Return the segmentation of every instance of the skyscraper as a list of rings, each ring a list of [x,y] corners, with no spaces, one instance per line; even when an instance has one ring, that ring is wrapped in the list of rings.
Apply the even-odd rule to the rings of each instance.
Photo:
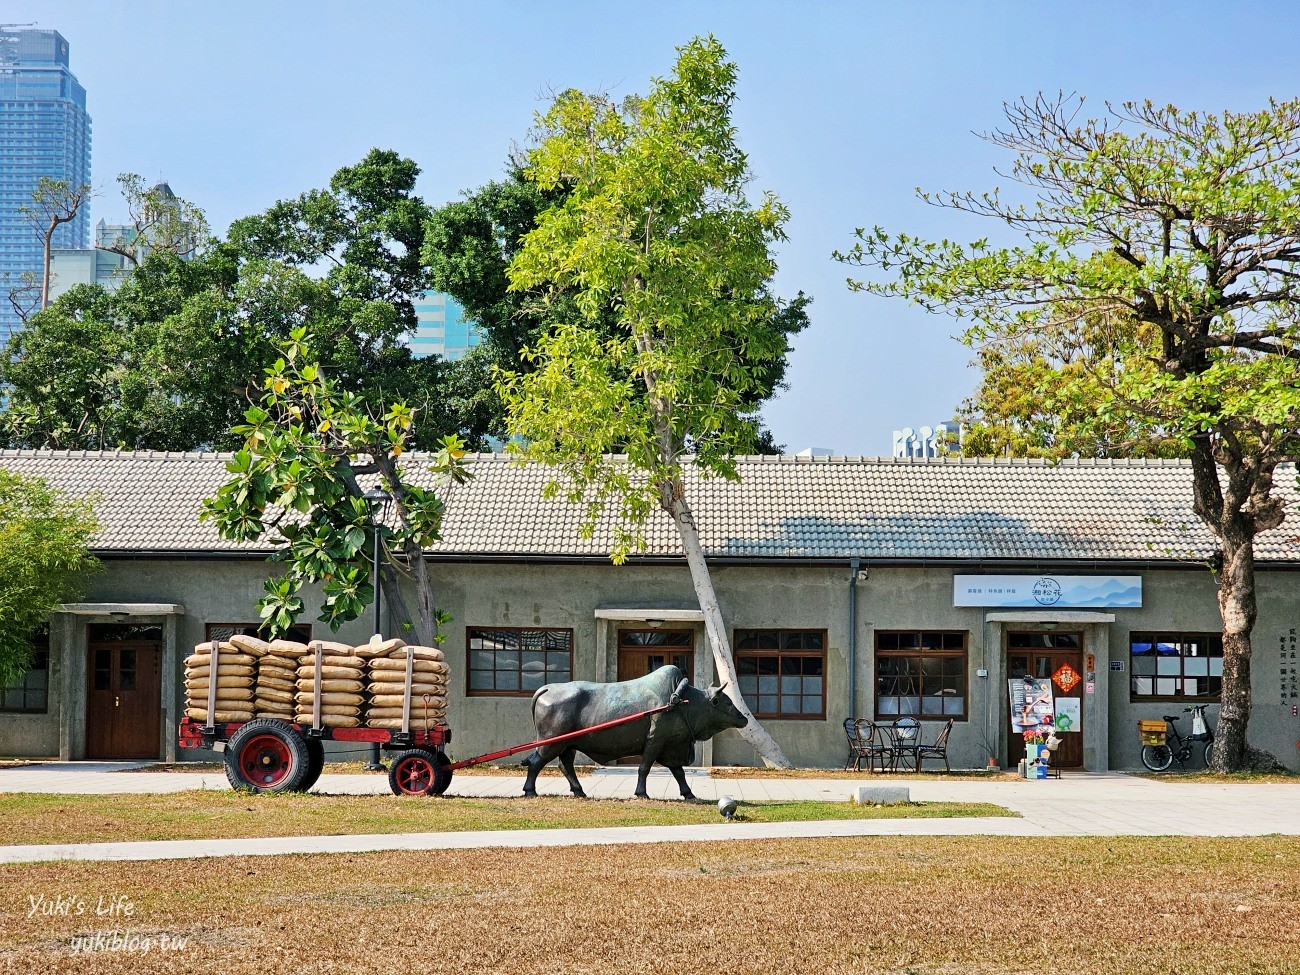
[[[414,306],[418,321],[417,329],[405,340],[415,356],[438,355],[449,361],[457,360],[481,343],[482,334],[479,328],[465,317],[463,309],[451,296],[438,292],[427,292],[417,298]]]
[[[19,286],[25,271],[39,275],[42,267],[42,242],[20,210],[30,202],[42,176],[79,186],[90,182],[91,120],[86,110],[86,93],[69,68],[69,44],[57,31],[0,27],[0,345],[21,322],[8,300],[9,288]],[[55,230],[53,245],[59,248],[86,248],[89,243],[90,214],[85,205],[75,219]]]

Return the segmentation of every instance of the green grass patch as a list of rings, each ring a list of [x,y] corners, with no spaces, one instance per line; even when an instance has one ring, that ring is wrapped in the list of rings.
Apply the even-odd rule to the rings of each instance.
[[[457,831],[700,824],[721,822],[714,803],[702,801],[618,800],[559,797],[517,798],[443,798],[293,794],[256,795],[221,791],[188,791],[154,795],[55,795],[22,793],[0,794],[0,813],[6,844],[25,844]],[[1013,816],[1009,810],[986,803],[914,803],[875,807],[823,801],[740,802],[737,819],[748,822]]]

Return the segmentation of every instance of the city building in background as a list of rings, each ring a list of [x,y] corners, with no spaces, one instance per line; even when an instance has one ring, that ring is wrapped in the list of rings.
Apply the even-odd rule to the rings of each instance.
[[[414,306],[418,321],[417,329],[405,339],[408,346],[416,357],[436,355],[450,361],[457,360],[481,343],[482,331],[466,318],[462,307],[451,296],[437,292],[426,292],[417,299]]]
[[[892,456],[896,458],[933,458],[960,454],[962,442],[962,426],[959,420],[951,420],[933,426],[922,426],[916,429],[909,427],[893,431],[892,448]]]
[[[132,271],[135,264],[122,251],[133,254],[137,261],[143,261],[154,248],[147,227],[156,225],[147,211],[144,216],[147,226],[142,235],[134,224],[109,224],[102,218],[95,227],[94,248],[57,248],[52,251],[50,296],[52,300],[79,284],[95,284],[114,292]],[[188,261],[195,251],[198,233],[190,222],[180,223],[183,239],[180,257]],[[169,184],[161,181],[151,188],[164,207],[177,199]]]
[[[22,285],[24,273],[41,275],[43,243],[21,210],[30,201],[41,177],[46,177],[77,186],[91,183],[91,119],[86,109],[86,93],[70,69],[68,42],[57,31],[0,27],[0,345],[22,322],[8,300],[9,289]],[[75,219],[55,230],[54,246],[67,249],[86,248],[89,243],[89,211],[84,206]]]

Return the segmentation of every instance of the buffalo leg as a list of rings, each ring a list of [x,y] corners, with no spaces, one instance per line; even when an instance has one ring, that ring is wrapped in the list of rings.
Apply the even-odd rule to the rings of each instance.
[[[576,749],[570,748],[561,753],[559,757],[562,769],[570,786],[573,796],[585,799],[585,793],[576,774],[574,767],[574,760],[576,753]]]
[[[638,771],[637,787],[634,795],[639,798],[648,798],[647,785],[647,777],[652,767],[658,759],[663,746],[651,747],[651,743],[647,742]]]
[[[542,768],[548,763],[550,759],[543,759],[539,751],[535,749],[522,764],[527,768],[527,773],[523,791],[524,796],[533,797],[537,796],[536,787],[536,780]]]
[[[678,765],[676,766],[668,766],[679,787],[681,795],[684,800],[694,800],[696,797],[693,793],[688,784],[685,776],[683,766]]]

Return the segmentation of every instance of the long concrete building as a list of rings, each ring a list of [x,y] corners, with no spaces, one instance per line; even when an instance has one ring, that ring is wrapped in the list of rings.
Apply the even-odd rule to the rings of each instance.
[[[1223,668],[1211,538],[1190,513],[1191,469],[1184,462],[923,460],[826,457],[747,457],[738,460],[739,482],[689,477],[687,483],[737,658],[742,693],[796,765],[831,768],[845,762],[844,719],[919,717],[927,740],[952,719],[950,758],[957,767],[1015,764],[1024,747],[1011,725],[1014,687],[1026,678],[1050,681],[1058,727],[1065,729],[1059,764],[1097,770],[1139,766],[1137,722],[1203,702],[1215,723]],[[200,505],[228,477],[220,454],[2,452],[0,467],[43,478],[70,493],[96,493],[102,527],[93,547],[105,566],[82,601],[62,607],[28,681],[4,692],[0,721],[0,754],[64,758],[177,758],[176,724],[181,705],[181,661],[191,646],[237,628],[255,629],[262,584],[275,569],[264,548],[226,542],[197,517]],[[675,531],[665,516],[647,525],[647,550],[619,567],[610,563],[612,520],[584,538],[581,507],[542,496],[552,471],[479,454],[470,483],[448,489],[444,539],[427,553],[441,606],[454,617],[444,644],[453,672],[449,712],[457,758],[531,739],[531,693],[545,682],[571,679],[616,680],[674,662],[702,686],[714,680],[710,648]],[[1299,769],[1297,631],[1300,627],[1300,535],[1291,521],[1258,539],[1259,617],[1254,644],[1252,741]],[[754,749],[730,731],[700,749],[702,764],[754,764]],[[362,643],[370,634],[369,616],[342,629],[338,638]],[[301,623],[319,638],[328,636],[310,596]],[[1276,478],[1292,512],[1296,501],[1295,470],[1285,469]]]

